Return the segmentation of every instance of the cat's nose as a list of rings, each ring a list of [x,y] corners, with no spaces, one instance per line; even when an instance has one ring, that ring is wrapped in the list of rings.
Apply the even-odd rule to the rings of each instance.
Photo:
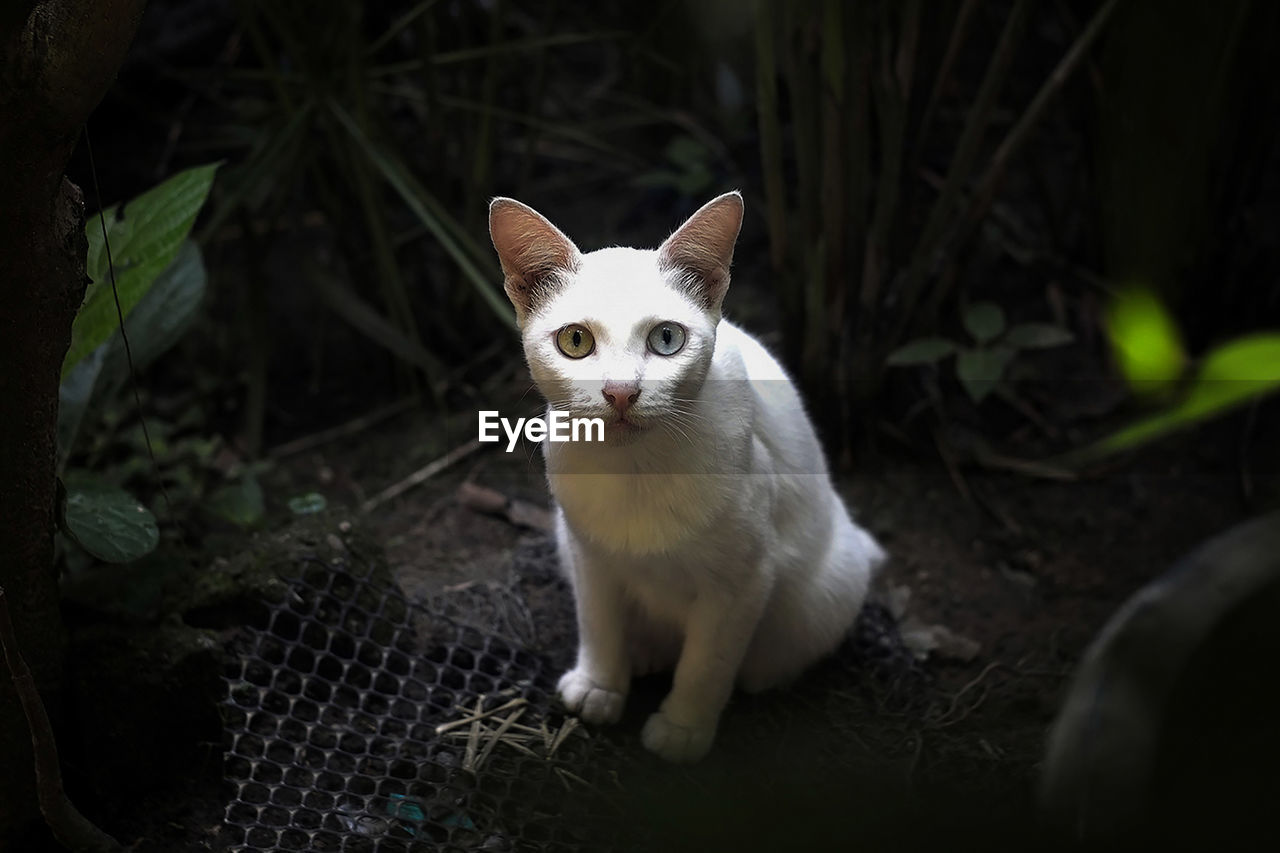
[[[640,395],[640,390],[638,382],[632,381],[617,381],[609,380],[604,382],[602,393],[609,404],[621,414],[625,413],[636,401]]]

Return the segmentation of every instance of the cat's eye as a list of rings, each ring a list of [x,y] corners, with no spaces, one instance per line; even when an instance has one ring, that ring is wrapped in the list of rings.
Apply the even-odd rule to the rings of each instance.
[[[657,355],[666,356],[674,355],[683,348],[686,338],[686,330],[678,324],[671,322],[662,322],[653,327],[648,336],[648,348]]]
[[[583,326],[578,324],[571,324],[562,328],[557,332],[556,341],[558,349],[566,356],[573,359],[580,359],[592,353],[594,349],[594,338],[591,332]]]

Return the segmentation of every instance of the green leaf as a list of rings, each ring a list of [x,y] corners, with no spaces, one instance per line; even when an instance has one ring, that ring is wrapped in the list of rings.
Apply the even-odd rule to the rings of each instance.
[[[991,348],[962,350],[957,357],[956,367],[957,377],[971,398],[975,403],[980,402],[996,388],[1000,381],[1008,364],[1015,352],[1011,347],[996,346]]]
[[[134,364],[137,369],[145,368],[178,343],[195,320],[206,293],[207,275],[201,251],[194,241],[186,238],[180,246],[174,259],[157,278],[145,297],[139,302],[130,316],[127,328]],[[110,342],[112,347],[109,357],[116,360],[125,367],[123,343],[117,330]]]
[[[1072,342],[1074,338],[1070,331],[1056,325],[1039,323],[1018,324],[1010,328],[1004,339],[1004,343],[1018,349],[1035,349],[1050,348],[1064,345]]]
[[[265,514],[265,502],[263,493],[256,477],[248,471],[239,481],[220,488],[209,499],[206,505],[209,510],[220,517],[240,527],[252,527],[262,520]]]
[[[126,318],[177,254],[209,192],[218,164],[210,164],[182,172],[125,204],[104,212],[121,312]],[[63,364],[62,376],[110,337],[119,325],[100,219],[95,215],[86,222],[86,235],[89,242],[86,271],[91,280],[85,299],[74,321],[71,345]]]
[[[984,344],[993,340],[1005,330],[1005,317],[1003,309],[999,306],[990,302],[981,302],[973,305],[966,310],[963,317],[964,326],[977,343]]]
[[[313,131],[316,102],[309,98],[291,113],[280,114],[278,109],[272,112],[271,118],[244,130],[247,138],[242,144],[252,145],[252,149],[242,162],[228,169],[224,177],[219,200],[202,226],[201,237],[214,234],[228,218],[241,209],[257,212],[267,199],[279,199],[298,178],[307,165],[304,148],[315,143],[309,138]]]
[[[159,540],[159,533],[155,518],[150,511],[124,490],[106,485],[85,483],[68,489],[65,511],[65,532],[86,551],[105,562],[123,563],[138,559],[154,550]]]
[[[372,140],[352,116],[335,101],[330,101],[329,107],[335,117],[418,219],[433,235],[483,300],[505,325],[514,328],[514,315],[507,300],[493,283],[498,278],[494,272],[482,272],[475,261],[479,251],[458,224],[435,198],[421,186],[394,153]]]
[[[73,447],[85,414],[94,396],[105,360],[107,344],[96,349],[64,375],[59,386],[59,403],[56,428],[59,465],[65,463]]]
[[[175,258],[158,277],[130,315],[126,325],[135,368],[141,370],[178,342],[195,318],[206,291],[207,276],[199,247],[188,238],[181,245]],[[128,379],[128,362],[120,332],[117,327],[110,337],[64,375],[59,390],[58,441],[60,458],[65,459],[72,449],[84,414],[92,402],[105,399],[116,393]]]
[[[604,41],[625,38],[630,34],[626,31],[608,30],[592,32],[566,32],[506,41],[450,51],[439,51],[430,56],[429,61],[439,65],[484,59],[508,53],[538,53],[553,47],[563,47],[586,43],[596,44]],[[370,68],[370,74],[397,72],[395,64]],[[418,66],[420,61],[412,61],[411,65]]]
[[[1175,406],[1141,420],[1109,436],[1085,452],[1086,457],[1128,449],[1218,415],[1249,401],[1280,390],[1280,334],[1270,333],[1249,336],[1230,341],[1207,354],[1185,397]]]
[[[934,363],[956,352],[956,344],[946,339],[935,337],[916,339],[891,352],[886,360],[886,364],[892,366],[918,365]]]
[[[1132,287],[1119,292],[1108,308],[1106,319],[1107,332],[1121,369],[1131,386],[1140,391],[1157,392],[1167,390],[1182,374],[1186,361],[1185,351],[1175,322],[1155,294],[1144,288]]]
[[[385,348],[408,363],[419,367],[429,375],[440,375],[443,368],[438,358],[415,339],[408,336],[383,315],[344,284],[328,269],[304,262],[304,270],[321,298],[340,318],[365,335],[373,342]]]
[[[664,155],[671,162],[685,169],[705,168],[712,155],[705,146],[695,138],[687,135],[680,135],[673,138],[664,149]]]
[[[308,515],[322,512],[327,506],[327,502],[324,496],[316,492],[309,492],[289,499],[287,506],[294,515]]]

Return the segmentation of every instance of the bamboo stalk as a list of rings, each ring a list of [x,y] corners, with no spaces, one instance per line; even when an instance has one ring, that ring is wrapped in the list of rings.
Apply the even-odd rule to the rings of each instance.
[[[913,157],[913,163],[918,163],[921,153],[920,149],[931,128],[933,119],[944,89],[950,77],[956,59],[968,33],[970,20],[978,4],[976,0],[964,0],[953,24],[950,37],[924,109],[917,135],[917,145]]]
[[[1120,0],[1107,0],[1058,64],[996,150],[988,169],[974,194],[974,204],[967,218],[971,225],[982,218],[991,205],[997,187],[1009,162],[1020,149],[1052,100],[1087,55],[1089,49],[1100,34]]]
[[[943,189],[932,207],[903,278],[902,291],[903,310],[892,341],[900,339],[911,321],[929,273],[937,259],[937,251],[962,190],[974,171],[984,133],[997,104],[999,95],[1033,8],[1032,0],[1017,0],[1007,20],[963,129],[945,179]]]
[[[821,207],[819,213],[822,231],[824,256],[820,303],[824,324],[819,330],[823,361],[830,365],[845,321],[845,293],[849,267],[848,250],[851,235],[849,225],[849,200],[845,191],[848,143],[844,118],[846,107],[846,69],[849,64],[845,52],[846,42],[842,0],[825,0],[823,7],[823,34],[821,46],[822,81],[821,130],[822,183],[818,195]]]
[[[935,256],[968,238],[976,229],[989,210],[1009,163],[1021,149],[1042,117],[1049,104],[1087,56],[1089,49],[1101,33],[1120,0],[1107,0],[1062,58],[1001,142],[976,187],[968,208],[947,240],[941,243],[935,252]],[[932,298],[933,305],[941,304],[949,288],[939,288]]]
[[[869,336],[871,325],[868,321],[875,312],[884,273],[888,265],[888,242],[898,207],[902,177],[902,166],[907,146],[907,120],[920,20],[920,0],[908,0],[903,9],[900,30],[896,45],[891,44],[886,37],[882,45],[881,68],[876,88],[881,134],[881,169],[877,186],[875,210],[867,234],[860,291],[860,307],[865,319],[859,326],[859,337]]]
[[[757,0],[755,7],[755,28],[757,115],[761,146],[761,158],[766,200],[771,262],[774,272],[781,272],[785,267],[787,252],[787,202],[782,159],[782,138],[778,105],[778,74],[775,44],[775,17],[771,0]]]

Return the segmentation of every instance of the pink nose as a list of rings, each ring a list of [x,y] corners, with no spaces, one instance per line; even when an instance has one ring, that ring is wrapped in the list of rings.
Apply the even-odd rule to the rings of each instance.
[[[632,381],[616,381],[610,380],[603,383],[603,395],[610,405],[621,414],[625,413],[629,407],[633,405],[641,394],[638,382]]]

